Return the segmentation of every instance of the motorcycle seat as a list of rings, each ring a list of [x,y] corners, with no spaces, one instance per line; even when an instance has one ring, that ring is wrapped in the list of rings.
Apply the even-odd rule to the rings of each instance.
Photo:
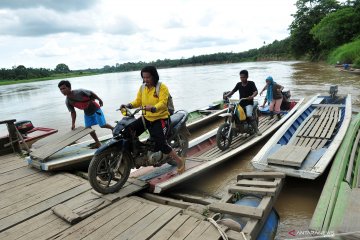
[[[180,112],[178,112],[174,113],[174,114],[170,116],[170,128],[172,128],[176,125],[183,119],[184,115],[184,114]]]

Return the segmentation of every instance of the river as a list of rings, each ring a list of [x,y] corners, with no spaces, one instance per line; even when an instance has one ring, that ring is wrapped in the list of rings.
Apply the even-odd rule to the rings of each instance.
[[[303,97],[307,98],[318,93],[327,95],[330,85],[338,85],[340,94],[350,93],[352,95],[353,113],[360,112],[360,76],[340,71],[333,67],[325,64],[304,62],[273,62],[253,62],[164,69],[159,70],[160,80],[168,86],[173,97],[175,108],[191,111],[205,106],[221,98],[224,91],[231,90],[239,80],[239,71],[246,68],[249,72],[249,80],[254,81],[260,91],[265,84],[265,78],[270,74],[278,84],[285,86],[285,90],[291,90],[292,97],[297,98]],[[31,120],[35,126],[50,127],[57,128],[61,133],[70,129],[71,123],[70,115],[64,103],[65,98],[60,92],[57,85],[60,80],[47,81],[4,86],[0,86],[0,107],[3,119]],[[326,178],[326,174],[313,181],[287,178],[285,185],[275,206],[281,219],[277,235],[277,239],[290,238],[289,231],[306,231],[309,224]],[[82,88],[93,90],[104,102],[103,110],[109,123],[112,124],[121,117],[119,112],[115,111],[122,103],[127,103],[134,99],[142,81],[139,70],[134,72],[114,73],[74,78],[70,79],[73,89]],[[181,190],[207,195],[222,196],[228,184],[234,183],[237,173],[253,170],[250,161],[267,140],[266,138],[263,142],[221,165],[220,168],[213,169],[204,174],[184,183],[180,186]],[[99,136],[110,134],[109,130],[95,128]],[[83,125],[83,114],[78,110],[77,125]],[[2,135],[7,131],[2,124],[0,131]]]

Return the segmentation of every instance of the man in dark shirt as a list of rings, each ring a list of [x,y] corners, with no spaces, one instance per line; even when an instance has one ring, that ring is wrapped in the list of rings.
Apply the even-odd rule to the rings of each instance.
[[[246,70],[241,70],[240,73],[240,79],[241,81],[237,83],[233,90],[223,96],[225,97],[223,98],[230,97],[237,91],[239,91],[239,99],[244,99],[240,101],[240,105],[242,106],[246,113],[247,117],[250,121],[250,123],[255,130],[258,136],[262,134],[259,131],[256,123],[256,119],[254,119],[252,115],[254,102],[254,97],[257,96],[258,92],[257,88],[254,82],[252,81],[248,81],[248,71]]]
[[[90,128],[94,125],[98,125],[102,128],[107,128],[112,130],[113,128],[111,125],[107,124],[103,113],[100,107],[104,105],[102,101],[93,91],[82,89],[75,90],[71,90],[71,85],[69,81],[63,79],[58,85],[59,89],[66,97],[65,103],[68,109],[71,113],[72,123],[71,129],[73,130],[75,128],[76,114],[75,107],[84,111],[85,128]],[[101,146],[101,144],[95,132],[93,132],[89,134],[91,135],[95,142],[94,148],[97,148]],[[99,103],[95,101],[97,99]]]

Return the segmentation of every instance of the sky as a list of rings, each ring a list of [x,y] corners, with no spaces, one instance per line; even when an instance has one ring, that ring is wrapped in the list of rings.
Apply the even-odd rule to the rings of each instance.
[[[107,65],[113,66],[128,62],[147,62],[166,59],[177,59],[221,52],[242,52],[271,43],[275,40],[281,40],[289,36],[288,28],[294,18],[290,15],[296,13],[295,0],[141,0],[0,0],[0,68],[11,68],[22,64],[26,67],[54,69],[58,63],[65,63],[72,70],[92,68],[101,68]]]

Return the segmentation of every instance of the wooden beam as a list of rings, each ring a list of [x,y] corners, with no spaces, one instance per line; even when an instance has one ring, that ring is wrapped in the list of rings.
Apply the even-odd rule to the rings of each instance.
[[[263,215],[263,210],[260,209],[256,207],[245,206],[233,204],[231,203],[213,203],[209,205],[209,210],[218,213],[232,214],[231,215],[247,217],[252,218],[261,219]]]
[[[257,171],[259,172],[245,172],[238,174],[237,178],[237,182],[238,181],[242,179],[263,178],[266,179],[285,178],[286,176],[284,173],[280,172],[263,172]]]

